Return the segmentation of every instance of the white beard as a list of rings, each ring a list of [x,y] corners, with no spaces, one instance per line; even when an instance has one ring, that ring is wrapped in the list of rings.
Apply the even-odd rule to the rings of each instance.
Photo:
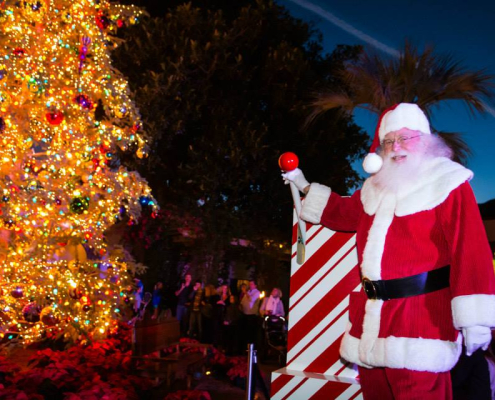
[[[400,192],[404,186],[409,186],[420,178],[421,174],[422,166],[427,159],[434,158],[431,156],[417,152],[411,153],[404,150],[401,150],[397,152],[391,152],[386,156],[382,156],[384,159],[383,165],[379,172],[374,175],[373,181],[377,186],[386,190],[386,191],[395,193]],[[398,163],[392,159],[396,156],[406,156],[405,161]]]
[[[381,154],[383,161],[383,167],[373,177],[373,182],[376,186],[389,192],[396,193],[401,192],[404,187],[410,186],[424,177],[425,171],[425,166],[428,165],[428,161],[432,160],[437,157],[444,157],[451,158],[452,152],[449,147],[444,143],[442,139],[432,135],[427,135],[422,138],[422,143],[415,151],[411,152],[402,149],[396,152],[392,151],[386,155]],[[407,156],[403,162],[397,162],[392,159],[397,156]]]

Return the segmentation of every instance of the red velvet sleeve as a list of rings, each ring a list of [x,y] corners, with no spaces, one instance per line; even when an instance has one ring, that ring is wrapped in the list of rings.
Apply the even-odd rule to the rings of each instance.
[[[360,190],[357,190],[351,197],[343,197],[332,191],[321,218],[321,224],[330,229],[336,231],[355,232],[357,229],[358,223],[364,211],[362,205],[360,198]]]
[[[444,203],[438,207],[438,217],[440,218],[450,254],[451,276],[451,287],[452,297],[475,294],[495,294],[495,279],[491,251],[475,197],[469,183],[465,182],[451,193]]]

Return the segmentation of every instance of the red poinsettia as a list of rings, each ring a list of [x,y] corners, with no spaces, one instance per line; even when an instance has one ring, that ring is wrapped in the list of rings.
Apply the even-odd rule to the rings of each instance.
[[[168,394],[165,398],[164,400],[211,400],[211,397],[207,391],[193,390],[182,390],[172,393]]]
[[[247,358],[245,357],[230,357],[229,359],[231,366],[231,367],[227,372],[227,376],[232,380],[233,380],[237,377],[243,378],[247,377]]]
[[[241,378],[245,378],[247,375],[247,357],[244,356],[230,357],[225,356],[224,354],[216,349],[212,349],[213,356],[209,360],[209,364],[212,366],[218,366],[227,369],[227,376],[232,380],[238,377]]]
[[[113,336],[107,339],[89,344],[80,344],[63,351],[54,351],[50,349],[39,351],[29,360],[30,369],[24,370],[0,356],[0,373],[5,371],[2,377],[4,381],[0,381],[0,399],[15,400],[31,399],[36,400],[46,398],[46,396],[39,396],[42,387],[44,394],[48,389],[57,394],[64,393],[64,399],[81,400],[101,399],[112,400],[139,400],[138,390],[148,389],[151,385],[149,379],[132,376],[130,372],[130,335],[127,328],[120,332],[113,332]]]
[[[5,356],[0,355],[0,373],[5,374],[12,375],[20,370],[20,367],[10,361],[4,357]]]

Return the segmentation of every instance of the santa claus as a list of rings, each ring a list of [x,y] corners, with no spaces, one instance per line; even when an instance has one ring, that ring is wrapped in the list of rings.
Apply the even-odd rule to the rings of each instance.
[[[491,328],[495,326],[495,278],[490,250],[475,198],[469,183],[474,173],[451,160],[452,152],[439,137],[431,134],[428,118],[416,104],[401,103],[385,111],[379,121],[371,150],[363,164],[366,171],[372,174],[365,182],[362,188],[349,197],[341,197],[328,187],[315,183],[310,184],[299,169],[283,174],[284,180],[293,182],[306,195],[300,217],[314,224],[321,224],[333,230],[355,232],[362,284],[362,290],[350,294],[349,324],[341,344],[340,353],[343,358],[358,365],[361,383],[365,399],[450,399],[452,395],[449,371],[459,358],[463,339],[468,355],[480,348],[487,349],[491,339]]]

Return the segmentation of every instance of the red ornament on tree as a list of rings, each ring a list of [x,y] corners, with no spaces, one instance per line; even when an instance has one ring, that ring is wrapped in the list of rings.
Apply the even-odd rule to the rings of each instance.
[[[291,171],[297,168],[299,163],[299,160],[296,154],[291,152],[286,152],[281,155],[278,160],[279,166],[283,171]]]
[[[21,298],[25,295],[24,294],[22,287],[17,287],[11,291],[11,296],[17,299]]]
[[[105,30],[110,24],[111,23],[108,17],[103,13],[99,12],[95,19],[97,25],[101,30]]]
[[[60,125],[63,120],[64,120],[64,116],[62,112],[57,110],[55,111],[51,111],[46,113],[46,115],[45,115],[48,122],[53,125]]]
[[[56,325],[59,321],[57,317],[53,314],[53,311],[51,307],[46,307],[42,309],[40,317],[41,317],[41,321],[46,325],[48,326],[52,326]]]
[[[138,132],[142,127],[140,123],[137,123],[132,126],[131,131],[134,133]]]
[[[18,57],[22,57],[26,54],[26,50],[23,48],[15,48],[13,52],[14,55]]]

